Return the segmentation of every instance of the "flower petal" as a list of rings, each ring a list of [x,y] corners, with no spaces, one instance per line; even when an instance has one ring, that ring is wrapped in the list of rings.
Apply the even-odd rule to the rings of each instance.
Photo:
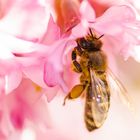
[[[15,1],[16,0],[1,0],[0,3],[1,10],[0,11],[0,18],[2,18],[8,13]]]
[[[44,88],[46,88],[46,85],[43,79],[43,73],[44,65],[42,64],[38,65],[34,65],[26,67],[23,69],[24,74],[35,83],[40,86]]]
[[[72,31],[71,35],[72,39],[74,39],[82,37],[86,35],[87,35],[88,29],[88,24],[87,26],[85,22],[85,24],[83,23],[84,21],[80,23],[73,28]],[[79,33],[79,31],[80,31],[80,32]]]
[[[79,21],[80,14],[79,11],[80,4],[79,1],[75,0],[57,0],[59,1],[55,1],[55,8],[57,16],[57,22],[62,32],[63,30],[63,32],[68,31],[66,30],[70,28],[69,27],[76,25]]]
[[[25,53],[34,52],[32,51],[36,50],[36,45],[34,43],[20,39],[8,34],[4,32],[0,32],[0,41],[2,45],[0,47],[1,49],[5,49],[7,52],[7,54],[9,50],[9,56],[10,54],[11,53]],[[3,51],[2,52],[3,54]]]
[[[29,40],[34,40],[34,39],[38,40],[38,39],[45,31],[46,25],[48,22],[48,18],[50,13],[50,9],[47,9],[45,12],[45,7],[41,6],[38,1],[39,0],[29,0],[28,2],[23,0],[17,1],[19,0],[16,0],[9,11],[3,18],[0,22],[0,30],[3,31],[4,31],[22,38]],[[6,4],[9,5],[9,4],[10,3]]]
[[[6,94],[10,93],[10,92],[18,87],[22,79],[22,72],[20,70],[19,68],[19,70],[15,70],[14,72],[14,70],[9,73],[5,76],[6,84],[5,82],[6,85],[5,90]]]
[[[80,9],[79,9],[82,16],[82,17],[80,18],[85,19],[89,22],[92,21],[94,21],[96,16],[95,15],[95,11],[94,10],[88,2],[89,1],[85,1],[85,0],[81,2]],[[88,13],[88,14],[87,15],[87,13]]]
[[[53,43],[55,42],[53,41],[57,41],[60,37],[60,29],[56,23],[54,21],[52,16],[50,14],[50,17],[48,25],[47,30],[44,34],[40,41],[39,42],[43,44],[49,45]]]
[[[136,61],[140,63],[140,46],[135,46],[130,52],[130,54]]]
[[[55,66],[55,65],[50,62],[46,62],[44,69],[44,80],[48,86],[53,87],[57,85],[58,85],[62,88],[64,92],[65,92],[69,91],[67,90],[67,86],[63,78],[63,70],[61,70],[56,67]]]
[[[2,95],[1,94],[5,93],[5,77],[4,76],[0,76],[0,98]]]
[[[47,84],[49,86],[56,86],[58,84],[66,93],[67,91],[67,87],[64,81],[63,74],[63,63],[62,59],[63,61],[64,50],[66,46],[67,39],[62,39],[58,41],[52,46],[53,50],[51,51],[50,52],[47,57],[48,57],[44,67],[44,80]]]
[[[97,31],[102,34],[115,35],[121,34],[123,31],[124,26],[123,28],[124,23],[127,23],[132,21],[135,20],[135,14],[131,7],[124,5],[120,5],[122,6],[113,6],[111,7],[107,10],[106,10],[104,14],[96,19],[96,21],[91,24],[91,28],[92,27]]]

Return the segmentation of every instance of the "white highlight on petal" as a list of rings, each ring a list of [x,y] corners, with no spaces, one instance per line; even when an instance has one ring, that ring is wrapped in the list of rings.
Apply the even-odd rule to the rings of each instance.
[[[46,1],[44,0],[40,0],[38,1],[40,5],[41,4],[43,6],[47,5],[46,4]]]
[[[0,52],[0,57],[3,57],[3,59],[5,55],[6,59],[8,57],[12,57],[12,55],[13,57],[12,52],[21,53],[26,53],[34,51],[36,48],[34,43],[20,39],[13,36],[9,34],[3,33],[5,32],[0,32],[0,44],[1,42],[0,47],[1,51]]]
[[[10,51],[6,48],[3,47],[3,48],[0,47],[1,48],[0,55],[0,59],[3,59],[4,60],[12,58],[13,56]],[[1,47],[3,43],[0,41],[1,43]]]
[[[36,140],[36,135],[33,129],[29,128],[25,128],[27,129],[24,129],[21,135],[21,139],[19,140]]]
[[[5,90],[6,94],[9,94],[10,92],[18,87],[22,79],[22,71],[21,73],[20,69],[15,70],[17,71],[12,71],[5,76]]]
[[[140,62],[140,46],[136,46],[133,48],[133,52],[132,50],[130,55],[138,62]]]
[[[133,5],[134,3],[135,9],[136,7],[139,11],[140,9],[140,2],[139,4],[140,1],[138,0],[132,0]]]

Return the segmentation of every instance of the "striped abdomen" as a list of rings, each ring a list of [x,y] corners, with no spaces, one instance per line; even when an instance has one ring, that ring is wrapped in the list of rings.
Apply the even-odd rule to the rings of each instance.
[[[95,129],[101,127],[104,122],[107,116],[110,104],[110,96],[108,88],[106,81],[101,81],[103,82],[102,85],[102,90],[99,84],[97,85],[99,86],[95,85],[96,86],[97,86],[95,91],[94,89],[95,87],[93,85],[89,84],[87,88],[86,98],[85,107],[85,123],[88,130],[91,131]]]
[[[93,103],[91,95],[92,90],[90,85],[89,84],[86,95],[85,109],[85,113],[84,118],[85,116],[84,120],[85,118],[85,123],[88,130],[91,131],[97,128],[95,124],[92,112],[92,101]]]

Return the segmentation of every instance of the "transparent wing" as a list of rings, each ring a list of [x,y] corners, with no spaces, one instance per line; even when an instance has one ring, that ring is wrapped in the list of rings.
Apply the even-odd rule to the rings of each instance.
[[[127,90],[126,89],[121,82],[115,75],[111,70],[112,69],[108,69],[108,78],[110,83],[110,87],[112,88],[115,93],[117,93],[118,96],[121,101],[125,106],[126,104],[126,106],[129,110],[134,111],[135,110],[133,106],[132,99],[128,94]],[[114,95],[113,93],[112,95]]]
[[[106,119],[110,104],[110,93],[107,81],[106,80],[106,75],[104,74],[101,75],[101,77],[93,71],[91,70],[90,69],[91,80],[92,86],[91,84],[92,88],[92,113],[94,121],[97,127],[99,127],[104,123],[105,119]]]

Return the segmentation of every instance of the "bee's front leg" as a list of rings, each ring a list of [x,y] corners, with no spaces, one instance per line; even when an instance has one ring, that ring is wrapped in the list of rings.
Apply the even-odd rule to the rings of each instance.
[[[86,86],[84,85],[79,84],[79,85],[74,86],[72,89],[64,99],[64,101],[63,105],[65,105],[67,99],[74,99],[79,97],[83,92]]]
[[[75,71],[79,73],[83,71],[82,70],[81,66],[77,60],[76,61],[77,55],[81,56],[83,52],[81,48],[77,46],[77,48],[76,46],[72,52],[72,55],[71,55],[74,68]]]

